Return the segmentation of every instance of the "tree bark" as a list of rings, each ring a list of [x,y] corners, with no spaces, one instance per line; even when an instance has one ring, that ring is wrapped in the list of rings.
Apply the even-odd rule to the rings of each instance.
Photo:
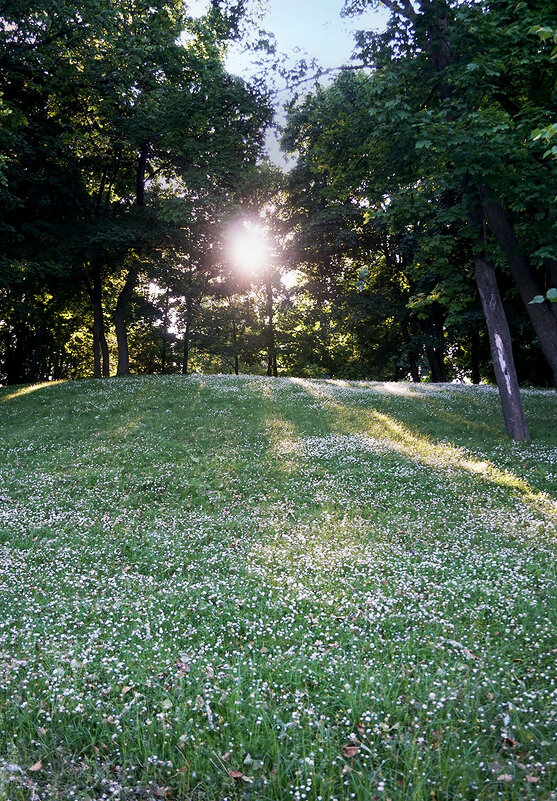
[[[413,382],[418,383],[420,382],[420,377],[418,363],[415,351],[408,351],[408,358],[410,370],[411,377]]]
[[[481,379],[480,372],[480,361],[479,359],[480,343],[479,331],[475,330],[471,332],[471,339],[470,358],[471,366],[472,384],[478,385]]]
[[[557,288],[557,258],[548,257],[545,262],[546,272],[546,289],[553,288]],[[551,230],[551,228],[555,219],[556,213],[552,208],[546,213],[548,229]],[[553,239],[548,244],[552,245],[555,249],[557,242]]]
[[[167,341],[167,333],[169,313],[169,303],[170,289],[167,288],[165,299],[163,323],[161,358],[161,374],[164,375],[166,371]]]
[[[105,377],[109,377],[109,360],[108,347],[104,329],[104,318],[101,298],[96,298],[92,301],[94,318],[93,327],[94,374],[95,378]]]
[[[100,333],[100,343],[102,358],[102,377],[110,377],[110,365],[108,345],[105,334],[104,319],[103,316],[103,320]]]
[[[62,368],[63,360],[62,355],[58,350],[54,356],[53,375],[53,380],[60,380],[62,376]]]
[[[36,336],[30,361],[27,378],[30,383],[35,383],[38,379],[40,372],[40,368],[43,354],[46,331],[44,320],[40,324]]]
[[[266,294],[266,306],[268,322],[267,325],[267,346],[268,350],[267,363],[267,375],[277,377],[278,373],[276,351],[276,343],[274,325],[273,305],[272,286],[270,277],[267,277],[265,282]]]
[[[27,329],[24,323],[19,320],[11,326],[11,330],[6,334],[5,363],[6,381],[7,385],[16,385],[26,382],[26,363],[24,342]]]
[[[99,265],[95,263],[92,267],[92,281],[86,280],[85,285],[91,301],[93,312],[93,347],[94,369],[94,377],[98,378],[103,377],[108,377],[110,373],[108,347],[105,334],[104,315],[102,301],[102,282]]]
[[[426,346],[425,350],[431,372],[431,380],[435,383],[445,383],[447,380],[442,357],[438,349],[432,346]]]
[[[183,342],[183,350],[182,375],[188,375],[190,341],[191,319],[191,304],[187,302],[186,307],[186,324]]]
[[[418,359],[418,355],[414,348],[414,343],[406,323],[402,321],[401,329],[403,340],[406,345],[406,350],[408,359],[410,374],[413,382],[418,383],[421,381],[420,377]]]
[[[137,268],[133,267],[129,271],[123,288],[118,297],[114,314],[114,321],[118,351],[117,376],[126,376],[130,374],[129,355],[126,321],[126,314],[128,306],[137,282],[138,274]]]
[[[423,327],[425,333],[429,341],[425,348],[426,354],[431,371],[432,377],[432,382],[447,382],[447,375],[444,360],[444,325],[442,313],[438,304],[434,304],[429,318],[424,322]]]
[[[540,304],[530,304],[535,295],[543,294],[543,290],[537,280],[528,258],[522,251],[511,222],[502,206],[487,188],[482,188],[482,194],[484,211],[495,240],[505,255],[510,269],[533,326],[542,350],[552,370],[555,382],[557,385],[557,307],[548,301]]]
[[[524,413],[514,362],[511,339],[506,317],[498,289],[495,272],[488,262],[484,251],[478,250],[474,253],[475,267],[475,277],[483,308],[488,330],[492,358],[507,434],[516,441],[525,441],[530,439],[529,433]]]
[[[138,161],[136,173],[136,205],[140,208],[144,208],[145,204],[145,182],[148,152],[148,142],[142,142],[138,156]]]
[[[128,341],[127,337],[126,316],[127,309],[137,282],[139,271],[136,265],[129,269],[125,284],[118,297],[114,316],[114,320],[118,350],[118,361],[116,375],[121,376],[130,375]],[[145,185],[146,171],[149,147],[147,142],[142,142],[139,152],[136,173],[136,206],[142,210],[145,205]]]
[[[553,258],[547,260],[546,264],[547,284],[547,288],[557,288],[557,259],[551,259]]]
[[[97,303],[93,299],[93,356],[94,378],[101,378],[101,359],[100,336],[100,319],[99,308]]]
[[[237,345],[237,328],[235,318],[232,319],[233,341],[234,361],[234,365],[235,375],[239,375],[239,361]]]

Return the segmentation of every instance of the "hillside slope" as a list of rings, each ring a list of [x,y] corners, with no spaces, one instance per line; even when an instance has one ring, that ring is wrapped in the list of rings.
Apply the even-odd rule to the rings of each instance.
[[[557,396],[554,392],[525,391],[524,402],[534,442],[522,446],[505,438],[496,392],[489,388],[194,376],[115,379],[0,390],[0,799],[177,799],[271,799],[433,801],[555,798],[557,714],[556,660]]]

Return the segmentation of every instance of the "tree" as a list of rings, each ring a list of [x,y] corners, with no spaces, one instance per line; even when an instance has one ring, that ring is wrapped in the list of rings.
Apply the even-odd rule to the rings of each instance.
[[[537,222],[527,226],[528,234],[536,237],[536,254],[545,256],[550,270],[554,259],[544,242],[547,236],[548,200],[551,181],[536,149],[524,146],[532,121],[547,119],[554,73],[549,54],[535,45],[528,33],[540,14],[554,20],[555,10],[549,3],[451,3],[440,0],[428,0],[419,4],[417,10],[409,3],[386,3],[393,11],[394,25],[411,31],[419,59],[435,80],[425,104],[424,147],[443,147],[458,156],[459,165],[455,172],[469,201],[471,217],[485,219],[506,260],[531,318],[543,350],[556,376],[557,344],[554,310],[547,304],[533,313],[528,301],[537,282],[532,263],[520,242],[521,214],[529,205],[529,219]],[[359,11],[370,3],[360,1],[346,4],[352,10]],[[368,51],[379,48],[377,37],[370,37]],[[475,213],[474,206],[480,206],[480,215]]]
[[[72,5],[47,1],[39,6],[16,2],[4,6],[0,61],[5,68],[3,86],[6,109],[22,121],[11,137],[13,148],[5,158],[4,173],[12,202],[2,223],[10,234],[4,250],[5,274],[18,269],[17,263],[43,262],[47,251],[51,265],[83,284],[92,303],[95,375],[108,373],[105,306],[107,283],[117,292],[113,314],[118,346],[118,374],[130,371],[125,317],[140,276],[150,274],[176,229],[184,230],[197,209],[228,204],[261,150],[263,131],[271,111],[260,91],[227,74],[223,65],[223,46],[236,32],[243,4],[214,2],[203,20],[188,19],[179,0],[164,0],[146,5],[140,0],[116,0],[108,5],[90,0],[77,12]],[[166,210],[170,201],[178,199],[181,205],[173,221]]]
[[[290,224],[296,233],[292,256],[304,265],[338,283],[336,305],[345,304],[358,335],[360,352],[367,352],[366,360],[375,375],[399,377],[401,369],[419,381],[419,361],[426,357],[433,381],[447,381],[446,351],[446,319],[478,308],[478,301],[467,286],[463,273],[470,249],[458,234],[454,212],[448,200],[446,188],[433,178],[415,155],[416,133],[408,123],[410,103],[408,89],[403,97],[392,74],[383,73],[370,76],[344,71],[331,86],[292,108],[284,144],[299,154],[298,165],[289,176]]]

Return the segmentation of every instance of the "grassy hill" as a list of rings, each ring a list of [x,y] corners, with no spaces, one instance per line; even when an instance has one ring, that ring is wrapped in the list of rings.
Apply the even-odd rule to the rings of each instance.
[[[521,446],[505,438],[496,392],[489,388],[418,386],[239,377],[147,377],[0,389],[0,800],[67,799],[323,800],[444,801],[554,799],[557,782],[556,585],[557,397],[554,392],[527,391],[523,397],[534,442]]]

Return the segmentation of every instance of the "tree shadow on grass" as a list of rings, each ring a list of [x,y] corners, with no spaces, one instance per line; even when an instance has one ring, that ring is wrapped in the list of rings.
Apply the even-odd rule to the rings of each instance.
[[[393,453],[429,468],[433,471],[451,475],[451,478],[464,475],[471,477],[479,484],[503,489],[507,495],[517,497],[554,521],[557,517],[557,504],[547,493],[533,487],[526,479],[507,469],[499,466],[483,454],[476,456],[470,446],[470,441],[466,439],[466,446],[459,445],[445,438],[439,439],[430,436],[417,426],[408,425],[391,406],[390,413],[380,410],[385,404],[375,402],[376,396],[371,393],[365,397],[365,405],[353,406],[350,402],[350,389],[343,385],[339,394],[329,384],[323,393],[322,383],[300,379],[293,379],[297,385],[303,387],[314,402],[321,403],[328,413],[331,427],[339,435],[349,437],[366,435],[367,445],[361,449],[371,451],[377,449]],[[479,421],[471,420],[481,434],[491,431],[491,427]],[[438,408],[442,403],[436,403],[433,410],[435,428],[443,410]],[[454,418],[453,412],[445,413],[445,420],[452,425]],[[458,419],[467,429],[469,420],[458,413]],[[424,424],[425,432],[432,427]]]
[[[51,383],[13,390],[3,398],[21,399],[21,415],[37,414],[37,424],[28,425],[42,452],[25,456],[42,460],[44,468],[58,472],[87,473],[87,482],[110,484],[119,469],[131,476],[127,484],[121,477],[115,490],[124,497],[133,488],[138,500],[159,508],[167,503],[168,493],[177,492],[182,501],[217,509],[250,496],[277,502],[293,488],[300,492],[299,481],[307,480],[306,500],[313,509],[334,504],[334,486],[327,495],[329,465],[318,458],[310,471],[308,460],[299,455],[309,440],[323,448],[334,447],[339,451],[352,448],[354,457],[345,473],[364,487],[371,457],[398,465],[420,465],[450,480],[456,494],[467,488],[456,478],[466,476],[479,486],[498,488],[553,518],[555,511],[554,501],[523,477],[478,453],[497,435],[488,415],[495,417],[496,396],[481,395],[475,408],[467,395],[470,414],[446,407],[446,389],[443,397],[404,385],[248,377],[208,377],[160,379],[153,377],[123,383],[118,380],[87,383],[87,397],[66,390],[72,386],[65,383],[52,399],[65,417],[63,430],[54,435],[48,424],[41,426],[42,401],[38,406],[36,391],[57,386]],[[138,480],[139,473],[154,470],[164,476],[153,484],[151,475]],[[435,437],[441,425],[451,439]],[[494,440],[497,446],[509,442],[501,437]],[[75,405],[78,411],[73,417],[68,410]]]
[[[371,382],[328,379],[312,382],[323,388],[324,392],[342,393],[352,406],[367,404],[373,398],[379,410],[389,412],[408,408],[423,434],[445,440],[447,430],[453,443],[464,438],[469,445],[470,440],[477,440],[477,446],[485,446],[486,441],[515,446],[506,434],[497,389],[493,386],[477,386],[453,384],[416,384],[404,382]],[[557,401],[557,393],[553,390],[534,390],[526,389],[521,392],[534,442],[538,436],[548,445],[557,446],[557,429],[544,420],[548,401]],[[529,447],[522,442],[518,447]],[[462,407],[456,411],[455,406]]]

